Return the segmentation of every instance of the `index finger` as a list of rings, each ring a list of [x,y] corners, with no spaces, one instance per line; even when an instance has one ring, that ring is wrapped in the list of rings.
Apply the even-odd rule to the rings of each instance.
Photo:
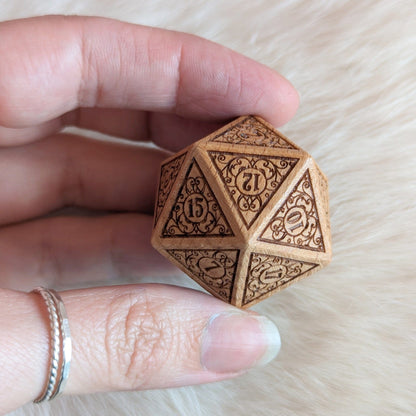
[[[298,106],[298,95],[290,83],[276,72],[261,64],[217,44],[192,35],[130,24],[103,18],[48,16],[0,23],[0,126],[18,128],[42,124],[78,107],[123,108],[167,112],[184,117],[208,120],[223,119],[243,114],[258,114],[277,126],[283,124],[293,116]]]

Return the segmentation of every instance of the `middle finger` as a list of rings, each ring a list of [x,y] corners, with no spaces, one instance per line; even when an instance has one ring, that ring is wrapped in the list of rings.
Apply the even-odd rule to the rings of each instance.
[[[171,277],[182,275],[179,270],[150,246],[150,238],[153,220],[151,216],[140,214],[125,213],[90,217],[72,217],[64,216],[44,218],[4,227],[0,231],[0,262],[1,266],[0,283],[1,287],[18,290],[27,290],[40,285],[48,287],[65,287],[89,283],[101,284],[118,281],[135,281],[146,276]]]
[[[0,168],[2,185],[0,189],[0,206],[8,208],[0,211],[0,224],[6,224],[25,220],[42,215],[65,206],[79,206],[94,209],[125,211],[138,211],[148,213],[153,211],[155,190],[161,161],[168,156],[168,152],[134,143],[105,141],[64,134],[57,134],[46,139],[19,147],[5,148],[0,151]]]

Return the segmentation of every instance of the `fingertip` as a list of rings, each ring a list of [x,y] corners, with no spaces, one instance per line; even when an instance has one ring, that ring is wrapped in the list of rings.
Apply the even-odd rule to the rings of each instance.
[[[277,127],[284,125],[293,118],[297,111],[300,103],[300,97],[298,92],[291,82],[283,76],[272,70],[271,71],[270,77],[266,82],[265,96],[267,97],[262,108],[264,112],[263,114],[256,114],[262,116],[273,125]]]
[[[294,117],[298,109],[300,100],[299,93],[289,80],[272,68],[249,59],[244,61],[244,65],[240,75],[242,79],[241,83],[242,87],[239,96],[239,102],[235,102],[234,105],[239,111],[238,116],[247,114],[258,115],[277,127],[281,126],[285,124]]]
[[[278,91],[279,111],[277,111],[277,120],[274,124],[278,127],[284,125],[294,117],[299,107],[300,103],[300,96],[298,92],[291,82],[284,77],[279,87]]]
[[[264,316],[249,314],[245,312],[237,310],[225,310],[227,311],[212,316],[207,325],[202,336],[201,355],[201,363],[204,369],[217,373],[238,373],[243,372],[255,366],[264,366],[276,357],[280,349],[281,343],[279,332],[274,323]]]

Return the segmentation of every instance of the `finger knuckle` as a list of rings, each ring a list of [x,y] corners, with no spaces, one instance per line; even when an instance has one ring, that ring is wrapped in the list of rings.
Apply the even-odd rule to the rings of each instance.
[[[168,317],[163,316],[163,306],[151,303],[146,289],[133,293],[127,293],[116,297],[110,304],[106,324],[105,346],[109,368],[110,385],[126,390],[142,388],[147,382],[149,377],[160,369],[170,352],[174,335]]]
[[[79,168],[78,170],[79,164],[76,154],[74,154],[74,150],[78,148],[78,141],[76,137],[69,135],[65,135],[65,142],[60,143],[60,149],[62,153],[61,173],[58,191],[60,195],[60,199],[67,205],[78,205],[83,203],[86,199],[86,188],[85,177],[81,174]]]

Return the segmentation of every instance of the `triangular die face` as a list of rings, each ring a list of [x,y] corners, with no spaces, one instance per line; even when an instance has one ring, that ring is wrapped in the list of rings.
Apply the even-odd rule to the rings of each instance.
[[[231,300],[239,256],[239,250],[227,250],[205,249],[200,250],[188,249],[174,249],[167,251],[174,259],[182,265],[190,276],[199,284],[218,297],[227,302],[231,302]]]
[[[183,238],[188,237],[207,237],[230,236],[234,235],[230,226],[221,208],[199,166],[196,160],[192,159],[184,180],[163,230],[162,237],[179,237]]]
[[[210,140],[212,142],[219,142],[231,144],[238,144],[256,146],[271,148],[298,149],[275,131],[257,119],[251,116],[245,118],[225,131]]]
[[[299,159],[286,157],[234,153],[209,151],[211,159],[218,172],[220,177],[224,184],[226,190],[233,202],[235,207],[248,230],[273,196],[293,169]]]
[[[280,257],[265,254],[251,253],[248,268],[245,288],[243,298],[243,306],[259,298],[279,290],[288,285],[294,280],[317,267],[317,264]]]
[[[323,210],[323,216],[326,216],[322,220],[324,224],[321,223],[322,227],[326,224],[327,228],[330,229],[329,218],[330,218],[329,211],[329,205],[328,184],[327,180],[324,176],[318,169],[312,169],[310,173],[312,176],[312,180],[316,179],[314,183],[316,183],[315,192],[318,196],[320,204]],[[328,236],[330,234],[328,231]]]
[[[260,241],[321,252],[325,252],[325,249],[321,227],[316,205],[315,196],[313,189],[309,171],[308,169],[283,204],[277,211],[258,239]]]
[[[165,205],[171,191],[173,185],[176,179],[181,168],[186,155],[185,153],[180,155],[172,160],[162,165],[161,170],[159,182],[159,187],[157,197],[156,207],[155,212],[155,224],[156,224]]]

